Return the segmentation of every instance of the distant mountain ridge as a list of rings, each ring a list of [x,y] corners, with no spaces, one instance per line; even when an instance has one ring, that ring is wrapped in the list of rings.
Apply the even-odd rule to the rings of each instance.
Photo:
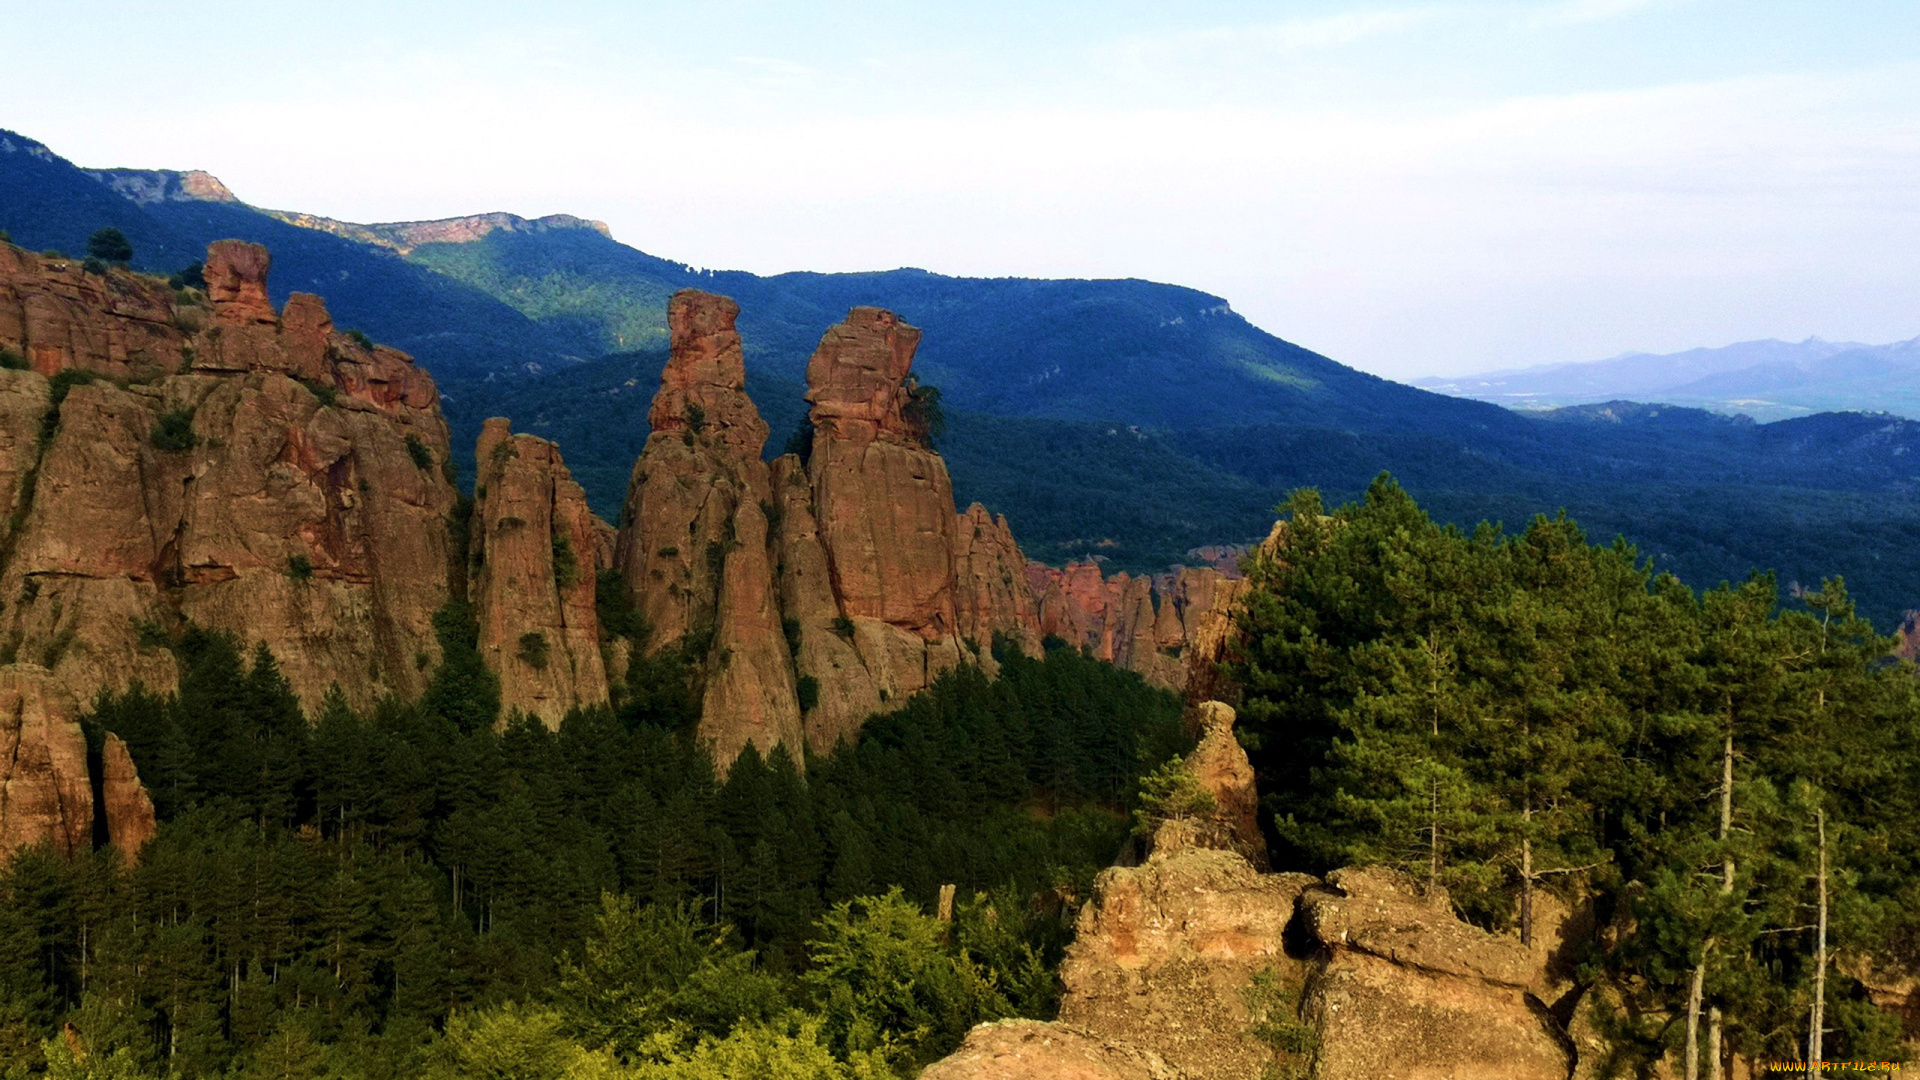
[[[1880,345],[1827,341],[1814,337],[1797,343],[1767,339],[1668,354],[1631,353],[1599,361],[1554,364],[1468,376],[1419,378],[1414,385],[1437,392],[1528,410],[1631,400],[1690,406],[1767,421],[1826,411],[1890,412],[1911,418],[1920,417],[1920,338]]]

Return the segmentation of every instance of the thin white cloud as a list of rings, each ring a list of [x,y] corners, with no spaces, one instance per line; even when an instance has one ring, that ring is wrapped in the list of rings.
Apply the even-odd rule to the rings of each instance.
[[[1092,50],[1096,59],[1113,66],[1139,68],[1169,63],[1234,62],[1289,57],[1341,48],[1373,38],[1405,32],[1444,15],[1445,8],[1428,7],[1385,9],[1247,25],[1214,27],[1162,35],[1133,35],[1106,42]]]
[[[1574,24],[1607,20],[1632,14],[1664,2],[1664,0],[1563,0],[1549,4],[1533,15],[1532,22],[1536,25]]]

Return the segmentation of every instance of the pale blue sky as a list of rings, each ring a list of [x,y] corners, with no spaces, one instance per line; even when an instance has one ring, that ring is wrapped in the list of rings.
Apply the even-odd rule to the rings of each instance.
[[[1568,0],[1438,3],[402,3],[114,3],[76,0],[9,13],[0,32],[10,69],[0,88],[0,120],[83,164],[209,168],[250,202],[367,222],[499,210],[599,217],[635,247],[702,265],[762,271],[920,266],[953,274],[1142,276],[1214,290],[1263,327],[1365,369],[1400,378],[1779,336],[1892,340],[1920,333],[1920,5],[1906,0]]]

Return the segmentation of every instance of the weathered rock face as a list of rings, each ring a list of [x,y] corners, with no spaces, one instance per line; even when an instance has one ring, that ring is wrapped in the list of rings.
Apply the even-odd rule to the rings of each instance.
[[[5,537],[0,575],[0,660],[42,663],[77,697],[142,682],[164,693],[176,683],[172,658],[152,642],[183,618],[270,646],[301,699],[313,706],[336,681],[356,705],[368,706],[383,693],[418,694],[438,653],[430,615],[447,600],[448,518],[456,496],[444,472],[448,438],[433,382],[402,354],[335,333],[318,298],[296,297],[282,318],[266,303],[264,248],[226,241],[212,246],[207,263],[213,308],[180,304],[162,283],[120,271],[91,276],[0,244],[0,347],[30,357],[35,371],[0,373],[0,495],[18,528]],[[73,368],[131,380],[74,385],[55,407],[44,376]]]
[[[1302,1014],[1320,1035],[1314,1075],[1334,1080],[1391,1074],[1558,1080],[1568,1075],[1573,1063],[1569,1048],[1528,992],[1534,966],[1528,950],[1513,938],[1492,935],[1454,919],[1443,895],[1425,896],[1411,877],[1378,867],[1337,871],[1328,877],[1329,888],[1312,890],[1302,901],[1303,922],[1330,955],[1311,985]]]
[[[1107,579],[1095,562],[1082,561],[1058,570],[1038,563],[1029,564],[1025,576],[1036,606],[1040,631],[1091,651],[1095,656],[1141,674],[1150,682],[1169,689],[1182,689],[1187,679],[1189,648],[1212,624],[1208,615],[1233,594],[1238,582],[1209,567],[1182,567],[1158,580],[1119,573]]]
[[[1127,1080],[1185,1080],[1187,1074],[1168,1065],[1155,1054],[1107,1041],[1064,1024],[1024,1020],[1007,1020],[980,1025],[972,1030],[955,1053],[921,1072],[922,1080]]]
[[[1037,655],[1040,642],[1036,604],[1025,579],[1027,565],[1005,517],[992,515],[978,502],[957,517],[955,529],[954,561],[956,621],[961,636],[989,648],[996,634],[1010,636],[1024,651]]]
[[[101,752],[100,813],[105,818],[107,841],[132,860],[157,831],[155,808],[139,777],[126,745],[117,735],[107,733]]]
[[[595,605],[595,573],[601,528],[588,509],[583,490],[570,477],[556,445],[529,435],[513,435],[506,419],[494,418],[485,423],[476,450],[477,478],[470,532],[469,591],[479,629],[480,654],[500,679],[503,712],[523,711],[555,728],[570,709],[606,702],[608,692]]]
[[[855,307],[845,322],[828,330],[806,369],[815,439],[808,464],[817,519],[841,606],[849,617],[874,619],[933,640],[958,630],[952,589],[956,523],[951,482],[944,463],[902,414],[909,397],[905,380],[921,333],[888,311]]]
[[[675,294],[669,305],[671,354],[649,416],[653,431],[635,467],[615,558],[622,577],[651,629],[647,650],[686,649],[702,667],[705,685],[700,733],[724,765],[750,742],[764,752],[781,743],[797,748],[803,739],[797,685],[776,599],[768,515],[773,505],[768,469],[760,457],[769,430],[744,392],[744,365],[735,321],[739,306],[725,298],[689,290]]]
[[[1213,796],[1218,808],[1200,830],[1206,846],[1232,851],[1244,857],[1254,868],[1264,871],[1268,865],[1266,841],[1259,825],[1259,808],[1254,773],[1246,753],[1234,734],[1235,710],[1217,700],[1200,703],[1195,710],[1202,735],[1194,751],[1186,759],[1186,766]]]
[[[87,741],[78,720],[79,710],[74,699],[37,665],[0,665],[0,866],[19,851],[44,845],[58,855],[69,856],[94,850],[96,819],[104,819],[105,838],[129,860],[135,859],[157,829],[154,809],[122,740],[106,732],[95,776],[90,767]]]
[[[1221,828],[1175,820],[1163,826],[1144,865],[1112,868],[1099,877],[1061,971],[1064,990],[1059,1023],[999,1031],[977,1028],[959,1052],[927,1072],[944,1080],[1039,1075],[1081,1067],[1089,1077],[1152,1075],[1124,1072],[1125,1063],[1152,1060],[1191,1080],[1238,1080],[1278,1069],[1334,1080],[1382,1076],[1453,1078],[1567,1077],[1575,1063],[1567,1038],[1528,989],[1538,965],[1519,940],[1488,934],[1455,919],[1443,895],[1427,896],[1406,875],[1382,869],[1340,870],[1322,881],[1303,874],[1262,874],[1231,847],[1240,804],[1253,796],[1245,756],[1230,738],[1231,711],[1210,702],[1199,709],[1209,733],[1188,763],[1222,802]],[[1293,1033],[1290,1052],[1261,1035]]]
[[[43,671],[17,666],[0,667],[0,861],[8,858],[16,851],[46,843],[61,856],[91,850],[94,805],[85,738],[78,723],[73,699],[48,679]]]
[[[1896,643],[1896,654],[1907,660],[1920,660],[1920,611],[1907,611],[1895,631]]]

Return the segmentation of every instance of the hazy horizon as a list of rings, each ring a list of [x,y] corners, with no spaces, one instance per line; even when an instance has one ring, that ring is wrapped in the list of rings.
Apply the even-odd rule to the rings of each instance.
[[[250,203],[358,221],[422,220],[501,210],[532,217],[561,212],[604,221],[624,244],[698,265],[768,273],[917,267],[960,276],[1143,277],[1217,292],[1264,329],[1362,369],[1405,381],[1778,337],[1888,342],[1915,336],[1910,300],[1920,269],[1920,68],[1900,48],[1920,27],[1920,8],[1862,2],[1838,20],[1812,4],[1680,0],[1288,5],[1283,16],[1255,3],[972,5],[964,14],[892,4],[819,4],[800,16],[766,4],[379,5],[348,0],[325,11],[210,2],[190,17],[127,3],[38,9],[11,19],[17,75],[0,121],[86,167],[205,168]]]

